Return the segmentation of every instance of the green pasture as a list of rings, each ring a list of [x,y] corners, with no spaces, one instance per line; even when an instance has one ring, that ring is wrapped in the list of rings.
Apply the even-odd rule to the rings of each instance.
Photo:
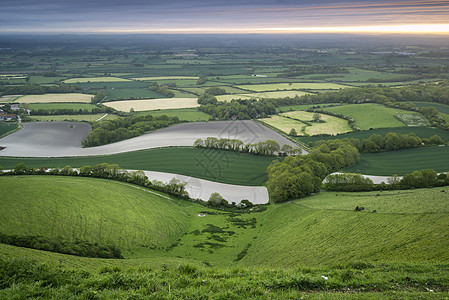
[[[350,168],[345,169],[345,171],[372,175],[389,176],[395,174],[401,175],[410,173],[416,170],[432,169],[438,172],[445,172],[449,171],[449,147],[442,146],[444,147],[434,146],[436,147],[425,147],[372,154],[362,154],[358,163]]]
[[[162,98],[166,97],[166,96],[146,88],[110,88],[106,89],[106,94],[107,100],[129,99],[148,98],[154,98],[152,99]]]
[[[82,121],[90,122],[94,122],[104,116],[105,114],[101,113],[103,114],[97,114],[75,115],[56,115],[40,116],[34,115],[36,116],[30,116],[30,119],[34,121],[39,121],[43,122],[52,121],[73,121],[84,122]],[[118,118],[118,116],[113,114],[109,114],[104,118],[102,120],[108,120]]]
[[[384,136],[389,132],[393,132],[403,134],[415,133],[418,137],[423,138],[429,138],[434,135],[438,135],[444,139],[449,140],[449,131],[437,128],[427,127],[395,127],[393,128],[378,128],[371,130],[365,130],[356,132],[352,132],[336,136],[312,137],[301,137],[300,140],[306,143],[311,142],[315,142],[321,140],[328,140],[350,138],[363,139],[367,139],[374,134],[378,134]]]
[[[261,156],[222,150],[203,149],[184,147],[171,147],[145,150],[111,155],[96,156],[53,158],[18,158],[0,157],[0,165],[7,169],[12,169],[17,163],[24,162],[27,166],[38,168],[43,166],[48,167],[63,167],[69,165],[73,167],[92,166],[102,163],[116,164],[125,169],[146,170],[166,172],[190,176],[225,183],[241,185],[248,185],[253,186],[262,185],[267,179],[266,169],[273,159],[273,157]]]
[[[286,117],[296,120],[308,122],[312,125],[304,128],[306,134],[311,136],[325,134],[335,135],[344,133],[352,131],[352,130],[347,121],[343,119],[328,115],[324,114],[320,114],[320,120],[324,122],[312,122],[313,120],[314,113],[303,111],[293,111],[289,112],[285,112],[280,115]]]
[[[161,110],[143,111],[135,112],[136,115],[151,115],[155,116],[166,115],[170,117],[177,117],[181,120],[188,121],[207,121],[209,120],[211,116],[210,115],[200,111],[196,108],[189,109],[187,108],[185,109],[173,109]]]
[[[449,105],[433,102],[417,102],[413,101],[415,102],[410,102],[413,103],[418,107],[433,107],[439,111],[441,113],[445,114],[449,114]]]
[[[257,99],[264,98],[280,98],[289,97],[293,98],[297,96],[299,97],[310,93],[308,93],[300,91],[276,91],[276,92],[254,93],[233,94],[229,95],[222,95],[216,96],[218,101],[229,101],[233,99],[246,99],[259,98]]]
[[[30,76],[30,80],[29,81],[30,83],[41,84],[47,84],[58,83],[64,79],[68,78],[66,77],[57,76],[55,77],[39,76],[35,75],[37,76]]]
[[[16,130],[18,127],[18,123],[16,122],[10,122],[0,121],[0,137],[1,137],[7,134],[12,131]]]
[[[283,113],[283,112],[296,111],[306,110],[312,107],[319,108],[317,109],[321,109],[325,106],[337,104],[335,103],[330,103],[328,104],[312,104],[294,105],[290,105],[280,106],[277,108],[278,112]]]
[[[288,83],[266,84],[242,85],[238,85],[237,88],[258,92],[268,91],[285,90],[296,90],[294,89],[303,90],[333,90],[337,89],[348,88],[348,86],[332,83],[319,83],[316,82],[312,83]]]
[[[41,109],[49,110],[54,109],[70,109],[77,110],[81,109],[83,110],[87,109],[88,111],[92,111],[92,109],[97,108],[97,106],[92,104],[84,103],[30,103],[32,104],[28,104],[28,109],[36,110]]]
[[[73,78],[65,80],[62,82],[70,84],[71,83],[77,83],[96,82],[111,82],[128,81],[128,79],[121,78],[117,77],[89,77],[85,78]]]
[[[124,81],[102,82],[90,82],[76,83],[70,85],[75,85],[87,90],[91,90],[110,89],[145,89],[149,86],[148,82],[130,80],[128,81]]]
[[[327,266],[357,261],[362,262],[389,262],[406,261],[410,263],[427,261],[437,263],[445,262],[449,257],[449,233],[446,229],[449,225],[447,197],[436,197],[430,201],[429,206],[425,204],[414,206],[421,199],[431,199],[426,195],[430,190],[432,195],[439,193],[442,188],[415,190],[416,196],[410,197],[409,193],[394,193],[398,196],[381,196],[391,192],[380,192],[380,196],[362,193],[353,193],[349,196],[340,196],[340,193],[325,193],[284,204],[271,206],[263,216],[259,233],[241,264],[268,267],[282,266],[286,267],[297,266]],[[359,212],[353,211],[357,205],[365,205],[370,210]],[[373,209],[379,209],[379,213],[372,213]],[[437,208],[444,209],[441,213]],[[434,209],[430,205],[435,205]]]
[[[59,237],[72,240],[77,239],[104,244],[113,244],[124,250],[129,250],[141,247],[152,248],[168,247],[183,235],[190,215],[196,206],[144,189],[133,188],[113,181],[92,178],[74,177],[26,176],[5,176],[0,178],[0,186],[2,190],[8,190],[0,203],[1,210],[0,224],[1,232],[14,235],[39,235],[49,237]]]
[[[413,114],[413,112],[408,111],[395,108],[391,108],[380,104],[368,103],[366,104],[353,104],[331,107],[322,108],[323,110],[332,112],[342,114],[351,118],[355,120],[356,125],[362,130],[367,130],[371,128],[400,127],[407,126],[394,117],[395,115],[404,114]]]

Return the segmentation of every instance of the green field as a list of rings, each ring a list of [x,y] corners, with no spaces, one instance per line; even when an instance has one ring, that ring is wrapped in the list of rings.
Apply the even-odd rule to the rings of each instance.
[[[312,126],[305,127],[305,133],[312,136],[316,135],[325,134],[335,135],[352,131],[352,130],[347,121],[343,119],[328,115],[324,114],[320,114],[320,120],[325,121],[320,123],[318,122],[311,122],[313,119],[314,113],[302,111],[283,112],[281,115],[287,117],[297,120],[309,122]]]
[[[1,137],[7,134],[12,131],[16,130],[18,127],[18,123],[16,122],[8,122],[0,121],[0,137]]]
[[[328,104],[312,104],[294,105],[290,105],[280,106],[277,108],[278,112],[298,111],[302,110],[306,110],[312,107],[316,107],[320,109],[328,105],[333,105],[337,103],[330,103]]]
[[[195,108],[191,109],[175,109],[161,110],[143,111],[135,112],[135,114],[140,115],[153,115],[155,116],[166,115],[170,117],[177,117],[181,120],[190,121],[207,121],[209,120],[211,116],[210,115],[200,111]]]
[[[295,129],[298,135],[305,135],[302,133],[305,129],[307,125],[304,123],[297,120],[292,119],[283,117],[279,115],[273,115],[269,118],[265,118],[259,119],[258,120],[275,128],[287,134],[289,134],[292,129]]]
[[[449,114],[449,105],[442,104],[433,102],[411,102],[413,103],[418,107],[433,107],[437,109],[440,113]]]
[[[122,183],[100,179],[76,177],[77,178],[37,176],[28,177],[20,176],[5,176],[0,179],[0,189],[10,191],[3,196],[0,205],[1,214],[0,223],[1,232],[14,235],[40,235],[48,237],[60,237],[68,239],[77,239],[106,244],[112,244],[124,250],[129,250],[141,247],[168,247],[178,239],[185,231],[190,213],[190,207],[184,202],[144,190],[133,188],[124,188]]]
[[[372,154],[362,154],[359,161],[356,165],[344,170],[350,172],[374,175],[389,176],[395,174],[401,175],[410,173],[416,170],[432,169],[438,172],[445,172],[449,171],[449,147],[426,147],[394,151]]]
[[[293,84],[287,83],[279,83],[275,84],[266,84],[244,85],[240,85],[236,87],[247,90],[258,92],[268,91],[285,90],[296,90],[294,89],[303,90],[329,90],[334,89],[348,88],[348,86],[338,84],[330,83],[291,83]]]
[[[44,122],[49,121],[81,121],[94,122],[104,116],[106,114],[100,113],[102,114],[97,114],[75,115],[59,115],[37,116],[30,116],[31,120]],[[119,118],[117,115],[111,114],[109,114],[104,118],[100,120],[108,120],[112,119]]]
[[[81,110],[87,109],[88,111],[92,111],[92,109],[97,108],[97,106],[92,104],[84,103],[30,103],[32,104],[28,104],[28,108],[34,110],[43,109],[47,110],[58,109],[71,109],[76,110],[83,109]]]
[[[267,179],[266,170],[268,166],[274,158],[221,150],[203,149],[183,147],[173,147],[171,148],[165,148],[151,149],[133,152],[112,155],[63,158],[16,158],[0,157],[0,165],[7,169],[13,168],[18,162],[24,162],[27,166],[38,168],[43,166],[48,167],[63,167],[69,165],[73,167],[92,166],[101,163],[117,164],[122,168],[126,169],[160,171],[190,176],[224,183],[255,186],[263,184]]]
[[[449,140],[449,131],[437,128],[425,127],[396,127],[392,128],[379,128],[371,130],[367,130],[349,133],[337,136],[313,137],[301,137],[300,140],[306,143],[311,142],[315,142],[321,140],[343,139],[346,138],[367,139],[374,134],[378,134],[384,136],[390,132],[394,132],[398,133],[403,134],[415,133],[418,137],[423,138],[429,138],[434,135],[438,135],[444,139]]]
[[[73,78],[65,80],[64,79],[64,83],[69,83],[67,84],[73,83],[77,83],[96,82],[115,82],[124,81],[128,81],[130,80],[126,79],[115,77],[90,77],[86,78]]]
[[[367,130],[371,128],[400,127],[407,126],[395,118],[394,116],[400,114],[413,114],[413,112],[392,108],[387,107],[380,104],[375,104],[369,103],[367,104],[352,104],[340,106],[323,108],[323,110],[332,112],[342,114],[351,118],[355,120],[357,126],[362,130]]]

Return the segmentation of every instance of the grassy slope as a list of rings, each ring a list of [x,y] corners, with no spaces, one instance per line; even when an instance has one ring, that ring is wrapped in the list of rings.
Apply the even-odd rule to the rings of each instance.
[[[395,151],[372,154],[362,154],[361,158],[357,164],[345,170],[347,171],[373,175],[382,175],[387,176],[395,174],[404,175],[402,174],[410,173],[416,170],[432,169],[438,172],[445,172],[449,170],[449,147],[421,147],[423,148],[410,149]]]
[[[18,125],[18,123],[16,122],[6,122],[0,121],[0,137],[7,134],[7,133],[16,129],[17,129]]]
[[[3,233],[23,235],[29,234],[74,239],[74,238],[107,244],[114,244],[123,249],[133,249],[141,246],[150,247],[167,247],[177,240],[184,232],[191,209],[195,210],[196,205],[184,202],[167,199],[156,194],[133,188],[124,188],[123,184],[111,181],[87,178],[76,178],[41,176],[6,176],[0,178],[0,189],[9,192],[3,194],[0,206],[1,215],[0,222],[0,228]]]
[[[428,189],[414,191],[416,197],[410,198],[406,191],[401,197],[381,196],[375,198],[372,194],[356,193],[340,202],[341,197],[331,192],[275,206],[265,213],[261,221],[262,225],[257,239],[241,263],[245,265],[271,266],[320,265],[331,265],[353,261],[374,261],[443,262],[449,260],[449,233],[447,229],[449,221],[447,197],[431,198],[439,192],[441,188],[431,189],[431,196]],[[429,208],[423,205],[422,209],[414,206],[418,200],[432,199],[431,204],[445,209],[436,213],[429,213]],[[353,211],[356,206],[362,204],[372,209],[380,208],[378,213]]]
[[[371,128],[399,127],[406,126],[393,116],[398,112],[406,114],[411,114],[412,112],[386,107],[380,104],[351,104],[335,107],[331,107],[323,108],[323,110],[329,111],[342,114],[348,116],[352,118],[356,121],[356,125],[363,130],[367,130]]]
[[[266,170],[268,166],[274,158],[266,156],[257,156],[253,155],[221,150],[203,149],[182,147],[151,149],[112,155],[62,158],[14,158],[0,157],[0,165],[7,169],[13,168],[18,162],[23,162],[30,167],[63,167],[69,165],[73,167],[79,167],[88,165],[93,166],[100,163],[118,164],[122,168],[129,169],[146,170],[166,172],[185,175],[219,182],[243,185],[261,185],[267,180]]]

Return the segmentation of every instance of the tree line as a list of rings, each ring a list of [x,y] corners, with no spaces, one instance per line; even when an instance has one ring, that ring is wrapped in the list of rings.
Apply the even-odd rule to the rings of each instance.
[[[166,127],[180,122],[178,117],[169,117],[165,115],[159,116],[146,115],[144,116],[131,116],[100,122],[94,124],[90,133],[83,139],[82,144],[85,147],[89,147],[103,145],[116,142],[138,136],[142,135],[147,132]]]
[[[103,106],[99,107],[97,107],[90,109],[67,109],[69,108],[61,109],[31,109],[30,112],[31,115],[67,115],[88,114],[110,113],[111,113],[115,111],[114,109],[109,107]]]
[[[251,119],[264,118],[277,113],[274,101],[266,99],[258,100],[245,99],[233,100],[226,102],[221,102],[210,100],[216,97],[210,95],[208,96],[204,96],[205,100],[199,98],[198,103],[203,105],[199,106],[199,110],[204,112],[213,116],[214,119],[218,120],[241,119],[239,120]]]
[[[351,166],[357,162],[359,158],[359,153],[356,147],[340,140],[333,140],[329,141],[324,141],[315,147],[306,155],[290,156],[281,161],[276,160],[267,168],[268,176],[268,181],[267,185],[271,198],[275,202],[282,202],[292,199],[304,197],[320,190],[322,182],[327,175],[345,167]]]
[[[416,171],[404,175],[401,179],[399,176],[395,175],[388,178],[387,183],[383,182],[379,184],[374,184],[372,180],[360,174],[347,173],[333,174],[326,177],[325,189],[332,191],[358,192],[363,191],[388,190],[423,188],[440,187],[449,185],[449,175],[446,173],[441,173],[439,174],[433,170],[428,169],[426,170]]]
[[[40,236],[24,235],[11,235],[0,233],[0,243],[16,246],[65,254],[85,257],[100,258],[123,259],[121,252],[118,248],[112,245],[103,245],[86,241],[78,240],[67,240],[60,238],[52,238]]]
[[[205,138],[207,139],[197,139],[194,143],[194,147],[201,148],[218,149],[234,151],[239,152],[249,153],[259,155],[266,155],[270,156],[278,154],[279,155],[293,155],[301,153],[301,149],[292,147],[291,145],[285,144],[281,147],[277,141],[273,140],[268,140],[255,143],[246,143],[246,144],[242,141],[237,139],[233,139],[210,137]]]
[[[17,85],[0,85],[0,95],[11,95],[18,94],[27,95],[34,94],[57,93],[73,93],[82,91],[81,88],[74,85],[68,85],[64,84],[54,85],[49,86],[32,83],[33,84]]]

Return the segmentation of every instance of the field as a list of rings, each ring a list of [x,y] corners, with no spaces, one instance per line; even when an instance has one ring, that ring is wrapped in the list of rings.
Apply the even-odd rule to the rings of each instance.
[[[126,79],[115,77],[90,77],[86,78],[73,78],[62,81],[65,83],[71,84],[72,83],[77,83],[96,82],[115,82],[124,81],[128,81],[130,80]]]
[[[166,115],[170,117],[174,117],[175,116],[179,118],[180,120],[191,121],[207,121],[209,120],[211,116],[210,115],[200,111],[195,108],[187,108],[185,109],[177,109],[161,110],[145,111],[137,112],[137,115],[145,115],[150,114],[156,116],[162,115]]]
[[[102,118],[101,121],[102,120],[109,120],[117,118],[120,118],[116,115],[110,114],[103,118],[102,117],[106,114],[100,113],[102,114],[88,114],[82,115],[84,114],[76,115],[44,115],[40,116],[36,115],[30,116],[30,119],[34,121],[45,122],[56,122],[65,121],[74,122],[72,121],[79,122],[94,122]]]
[[[413,113],[408,111],[392,108],[386,107],[380,104],[352,104],[340,106],[323,108],[323,110],[332,112],[342,114],[351,118],[355,120],[357,126],[362,130],[367,130],[371,128],[402,127],[406,125],[395,118],[394,116],[400,114],[411,114]]]
[[[130,78],[130,79],[142,81],[146,81],[163,80],[181,80],[192,79],[194,80],[200,78],[196,76],[158,76],[160,77],[154,76],[156,77],[146,77]]]
[[[345,170],[346,171],[372,175],[389,176],[395,174],[401,175],[410,173],[416,170],[432,169],[438,172],[447,172],[449,169],[449,147],[427,147],[412,149],[394,151],[372,154],[362,154],[360,160],[356,165]]]
[[[17,122],[8,122],[0,121],[0,137],[1,137],[18,128],[18,126]]]
[[[307,94],[311,94],[306,92],[298,91],[279,91],[275,92],[255,93],[247,93],[226,95],[222,95],[216,96],[217,100],[220,101],[229,101],[233,99],[245,99],[258,98],[256,99],[265,98],[280,98],[289,97],[294,98],[292,97],[299,96],[297,97]]]
[[[292,90],[296,89],[301,90],[330,90],[335,89],[333,90],[344,88],[348,88],[348,86],[338,84],[330,83],[278,83],[276,84],[266,84],[244,85],[238,85],[237,87],[242,89],[247,90],[258,92],[270,91],[283,90]]]
[[[256,186],[261,185],[267,180],[266,169],[274,158],[270,157],[258,156],[222,150],[171,147],[170,148],[151,149],[133,152],[123,153],[112,155],[58,158],[14,158],[0,157],[0,165],[7,169],[12,169],[16,164],[23,162],[30,167],[63,167],[69,165],[73,167],[79,167],[87,165],[93,166],[100,163],[118,164],[122,168],[126,169],[158,171],[186,175],[218,182],[231,184]]]
[[[302,110],[306,110],[312,107],[316,107],[321,108],[328,105],[334,105],[337,103],[330,103],[328,104],[308,104],[296,105],[292,105],[280,106],[277,108],[278,112],[299,111]]]
[[[144,88],[107,88],[106,91],[107,100],[115,100],[130,99],[153,98],[158,98],[163,97],[163,95],[151,90]]]
[[[269,118],[263,118],[258,120],[280,130],[284,132],[285,133],[289,134],[292,129],[295,129],[298,135],[301,135],[302,130],[307,126],[305,123],[295,120],[287,118],[278,115],[274,115]]]
[[[319,119],[325,122],[322,123],[312,122],[314,113],[307,112],[303,111],[294,111],[290,112],[283,113],[280,115],[299,120],[303,121],[311,122],[312,126],[305,126],[305,133],[312,136],[322,134],[329,134],[334,135],[348,132],[352,131],[351,127],[349,126],[347,121],[343,119],[331,116],[324,114],[320,114],[321,118]]]
[[[442,104],[433,102],[411,102],[413,103],[418,107],[433,107],[437,109],[440,112],[444,114],[449,114],[449,105]]]
[[[97,108],[97,106],[93,104],[83,103],[70,103],[66,102],[68,103],[32,103],[28,105],[28,109],[35,110],[42,109],[46,110],[57,109],[70,109],[77,110],[81,109],[83,110],[87,109],[88,111],[92,111],[92,109]]]
[[[187,108],[198,107],[197,98],[166,98],[162,99],[153,99],[133,100],[121,101],[107,102],[103,104],[118,110],[128,112],[132,109],[135,111],[142,111],[164,109],[170,109]]]
[[[0,186],[2,190],[8,189],[8,193],[3,196],[0,205],[3,216],[0,220],[1,232],[16,235],[25,235],[29,234],[70,239],[77,239],[106,244],[113,244],[124,250],[129,250],[141,247],[168,247],[173,243],[184,233],[190,212],[184,202],[171,200],[165,196],[133,188],[123,188],[123,185],[112,181],[97,179],[36,176],[29,177],[7,177],[0,178]],[[164,215],[160,215],[159,211],[164,211]]]
[[[449,131],[436,128],[426,127],[396,127],[392,128],[377,128],[377,129],[361,131],[348,133],[343,135],[336,136],[314,137],[301,137],[300,140],[306,143],[311,142],[315,142],[319,140],[330,140],[335,139],[354,138],[362,140],[363,139],[367,139],[374,134],[378,134],[384,136],[390,132],[394,132],[398,133],[403,134],[415,133],[418,137],[423,138],[429,138],[434,135],[438,135],[444,139],[449,140]]]
[[[60,102],[77,102],[90,103],[93,95],[73,93],[69,93],[67,94],[54,94],[32,95],[28,95],[18,98],[16,101],[20,103],[37,103]]]

